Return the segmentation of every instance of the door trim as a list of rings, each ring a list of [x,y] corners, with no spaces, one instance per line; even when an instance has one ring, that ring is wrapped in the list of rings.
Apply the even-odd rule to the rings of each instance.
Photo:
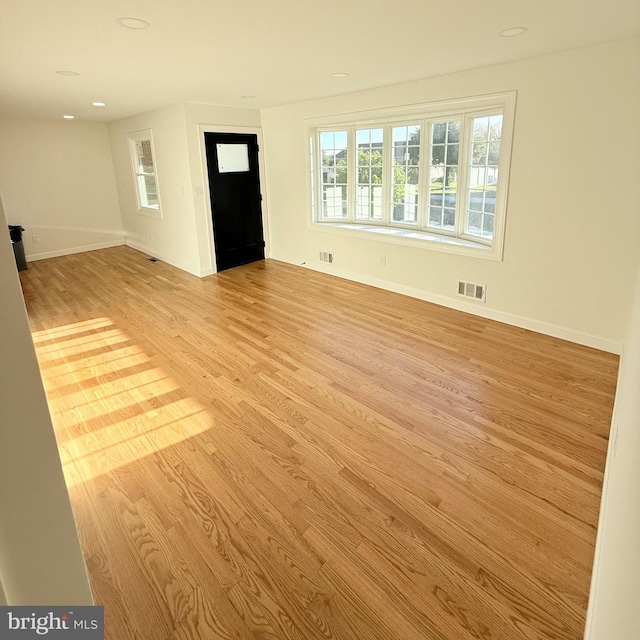
[[[203,270],[203,277],[217,272],[211,203],[211,191],[208,177],[205,138],[204,133],[225,133],[252,134],[257,135],[260,189],[262,197],[262,220],[265,245],[265,259],[270,258],[270,235],[269,231],[264,152],[261,127],[251,127],[224,125],[199,124],[198,129],[201,163],[201,175],[206,216],[208,252],[210,263],[209,268]]]

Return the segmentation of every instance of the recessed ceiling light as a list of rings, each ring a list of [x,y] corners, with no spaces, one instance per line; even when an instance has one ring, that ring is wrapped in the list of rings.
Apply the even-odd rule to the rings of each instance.
[[[337,72],[339,73],[334,73],[333,72],[332,77],[337,78],[344,78],[349,76],[349,74],[344,72]]]
[[[66,76],[77,76],[81,75],[77,72],[68,70],[57,70],[55,73],[59,75]]]
[[[242,95],[241,98],[244,99],[255,99],[256,96],[254,95]]]
[[[63,118],[66,119],[70,120],[75,118],[75,116],[67,114],[68,115],[63,115]]]
[[[123,17],[118,19],[117,20],[118,24],[126,28],[131,29],[140,30],[149,28],[151,26],[149,22],[138,18],[130,17]]]
[[[105,107],[106,105],[106,103],[102,102],[92,102],[92,105],[95,107]]]
[[[521,35],[527,32],[529,30],[525,27],[512,27],[514,28],[509,28],[502,31],[499,35],[502,37],[513,37]]]

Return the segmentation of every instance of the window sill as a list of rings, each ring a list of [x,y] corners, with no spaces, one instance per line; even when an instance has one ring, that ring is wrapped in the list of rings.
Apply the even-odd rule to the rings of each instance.
[[[153,208],[147,207],[138,207],[138,214],[149,217],[158,219],[162,219],[162,214],[160,209]]]
[[[486,259],[500,261],[502,260],[502,252],[498,249],[496,239],[492,246],[466,239],[410,229],[341,222],[312,222],[310,226],[313,230],[397,244],[401,244],[444,252],[470,256]]]

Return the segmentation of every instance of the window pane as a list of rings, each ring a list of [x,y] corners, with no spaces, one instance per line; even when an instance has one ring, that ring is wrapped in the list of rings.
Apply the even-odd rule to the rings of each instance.
[[[501,140],[501,132],[502,128],[503,118],[502,114],[498,114],[490,117],[489,122],[489,140]]]
[[[250,170],[250,166],[248,149],[248,145],[243,143],[219,143],[216,144],[218,167],[219,173],[247,172]]]
[[[496,192],[491,190],[485,191],[485,197],[483,211],[486,213],[495,213],[495,204]]]
[[[322,216],[328,218],[343,218],[347,217],[347,190],[346,185],[322,185]]]
[[[144,180],[146,199],[146,206],[153,207],[157,207],[159,204],[158,197],[156,180],[155,176],[144,175]]]
[[[394,143],[404,141],[406,142],[407,138],[407,127],[394,127],[392,131],[392,138]]]
[[[488,142],[488,150],[487,163],[490,165],[497,165],[499,162],[500,146],[500,142]]]
[[[484,167],[472,167],[469,172],[469,186],[472,188],[480,187],[480,188],[484,187],[485,183],[486,175],[486,171]]]
[[[399,142],[394,147],[394,158],[396,163],[404,165],[408,157],[407,151],[407,147],[406,143]]]
[[[460,121],[454,121],[448,123],[447,128],[447,142],[452,143],[459,142],[461,123]]]
[[[475,166],[484,166],[486,163],[487,143],[484,141],[473,143],[472,156],[472,164]]]
[[[484,215],[482,222],[482,228],[483,236],[487,237],[491,237],[493,233],[493,229],[494,215]]]
[[[483,191],[474,190],[470,192],[470,196],[469,209],[473,211],[482,211],[483,203]]]
[[[372,144],[382,146],[383,142],[383,130],[384,129],[380,128],[379,129],[375,129],[371,130],[371,140]]]
[[[154,173],[154,166],[151,145],[151,140],[138,140],[136,143],[136,148],[138,163],[138,173]]]
[[[326,131],[320,133],[321,192],[320,193],[321,200],[320,215],[325,218],[347,218],[347,186],[349,169],[348,165],[347,144],[347,130],[341,131]]]
[[[392,127],[393,153],[393,187],[392,220],[396,222],[415,224],[417,220],[419,180],[420,142],[421,129],[420,125]]]
[[[140,200],[140,206],[144,207],[157,208],[159,207],[159,203],[156,182],[155,176],[151,175],[138,175],[137,177]]]
[[[455,226],[455,212],[457,193],[457,180],[458,172],[460,121],[433,123],[431,137],[431,165],[429,169],[429,199],[431,207],[439,206],[440,211],[437,216],[430,210],[427,226],[433,228],[453,230]]]
[[[482,117],[480,118],[475,118],[473,124],[473,137],[474,141],[487,141],[488,135],[489,117]]]
[[[445,142],[446,123],[438,123],[433,125],[433,136],[432,141],[434,144],[443,143]]]
[[[143,132],[139,132],[129,137],[129,147],[131,151],[138,206],[140,208],[160,209],[157,181],[155,170],[152,146],[151,131],[149,130]]]
[[[448,229],[453,229],[455,224],[455,209],[444,209],[444,215],[443,226]]]
[[[500,157],[501,134],[503,118],[502,114],[497,114],[473,119],[473,139],[471,147],[471,166],[469,170],[469,199],[467,203],[467,216],[466,233],[491,240],[493,235],[498,177],[498,168]]]
[[[320,135],[320,148],[324,150],[331,150],[335,148],[334,141],[334,136],[333,132],[322,132]]]
[[[478,212],[469,212],[469,224],[468,231],[476,235],[480,235],[482,214]]]
[[[457,165],[455,166],[447,166],[445,170],[445,187],[447,193],[455,192],[457,185]]]
[[[356,157],[357,171],[356,216],[357,220],[382,220],[382,155],[383,129],[364,129],[356,131],[357,153]]]
[[[335,139],[335,149],[346,150],[347,146],[347,131],[334,131]]]
[[[441,165],[445,163],[445,159],[446,147],[444,144],[440,145],[432,144],[432,165]]]
[[[358,130],[356,133],[356,142],[359,147],[364,144],[369,145],[370,141],[370,130]]]
[[[448,144],[447,147],[446,160],[446,164],[450,166],[457,166],[458,162],[459,150],[459,144]]]
[[[415,145],[419,145],[420,141],[420,125],[412,125],[407,128],[409,137],[408,140],[409,143]]]

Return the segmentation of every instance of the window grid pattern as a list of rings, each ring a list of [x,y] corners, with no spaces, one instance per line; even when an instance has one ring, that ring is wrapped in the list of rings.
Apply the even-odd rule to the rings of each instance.
[[[356,130],[356,171],[357,175],[356,198],[356,219],[360,221],[374,220],[381,221],[383,216],[383,149],[384,131],[382,128]]]
[[[416,231],[448,236],[491,246],[498,240],[497,251],[502,250],[506,185],[498,182],[498,169],[509,164],[509,148],[500,150],[504,140],[510,141],[510,129],[503,132],[503,107],[513,114],[512,97],[504,95],[504,105],[479,106],[474,109],[442,109],[438,115],[425,115],[398,120],[380,120],[358,126],[358,122],[314,129],[313,141],[316,151],[311,163],[316,169],[311,181],[315,209],[314,220],[319,222],[337,220],[392,228],[378,232],[394,236],[393,227],[408,227]]]
[[[466,211],[466,233],[472,236],[488,239],[493,238],[499,163],[503,116],[500,114],[473,118],[472,123],[472,136],[471,153],[468,182],[468,197]]]
[[[158,192],[151,143],[150,139],[135,140],[136,166],[136,176],[140,201],[139,206],[157,209],[159,208]]]
[[[322,214],[324,218],[333,219],[345,219],[348,215],[348,189],[347,184],[348,168],[348,152],[347,147],[348,133],[345,129],[341,131],[323,131],[320,135],[320,144],[322,180],[321,184]]]
[[[392,184],[393,188],[392,211],[391,218],[395,223],[416,224],[418,219],[419,193],[419,173],[421,124],[414,125],[398,126],[392,128],[393,179]]]
[[[427,227],[448,231],[455,231],[458,184],[458,170],[460,143],[461,120],[432,123],[431,132],[431,153],[429,171],[429,206],[427,222]]]

